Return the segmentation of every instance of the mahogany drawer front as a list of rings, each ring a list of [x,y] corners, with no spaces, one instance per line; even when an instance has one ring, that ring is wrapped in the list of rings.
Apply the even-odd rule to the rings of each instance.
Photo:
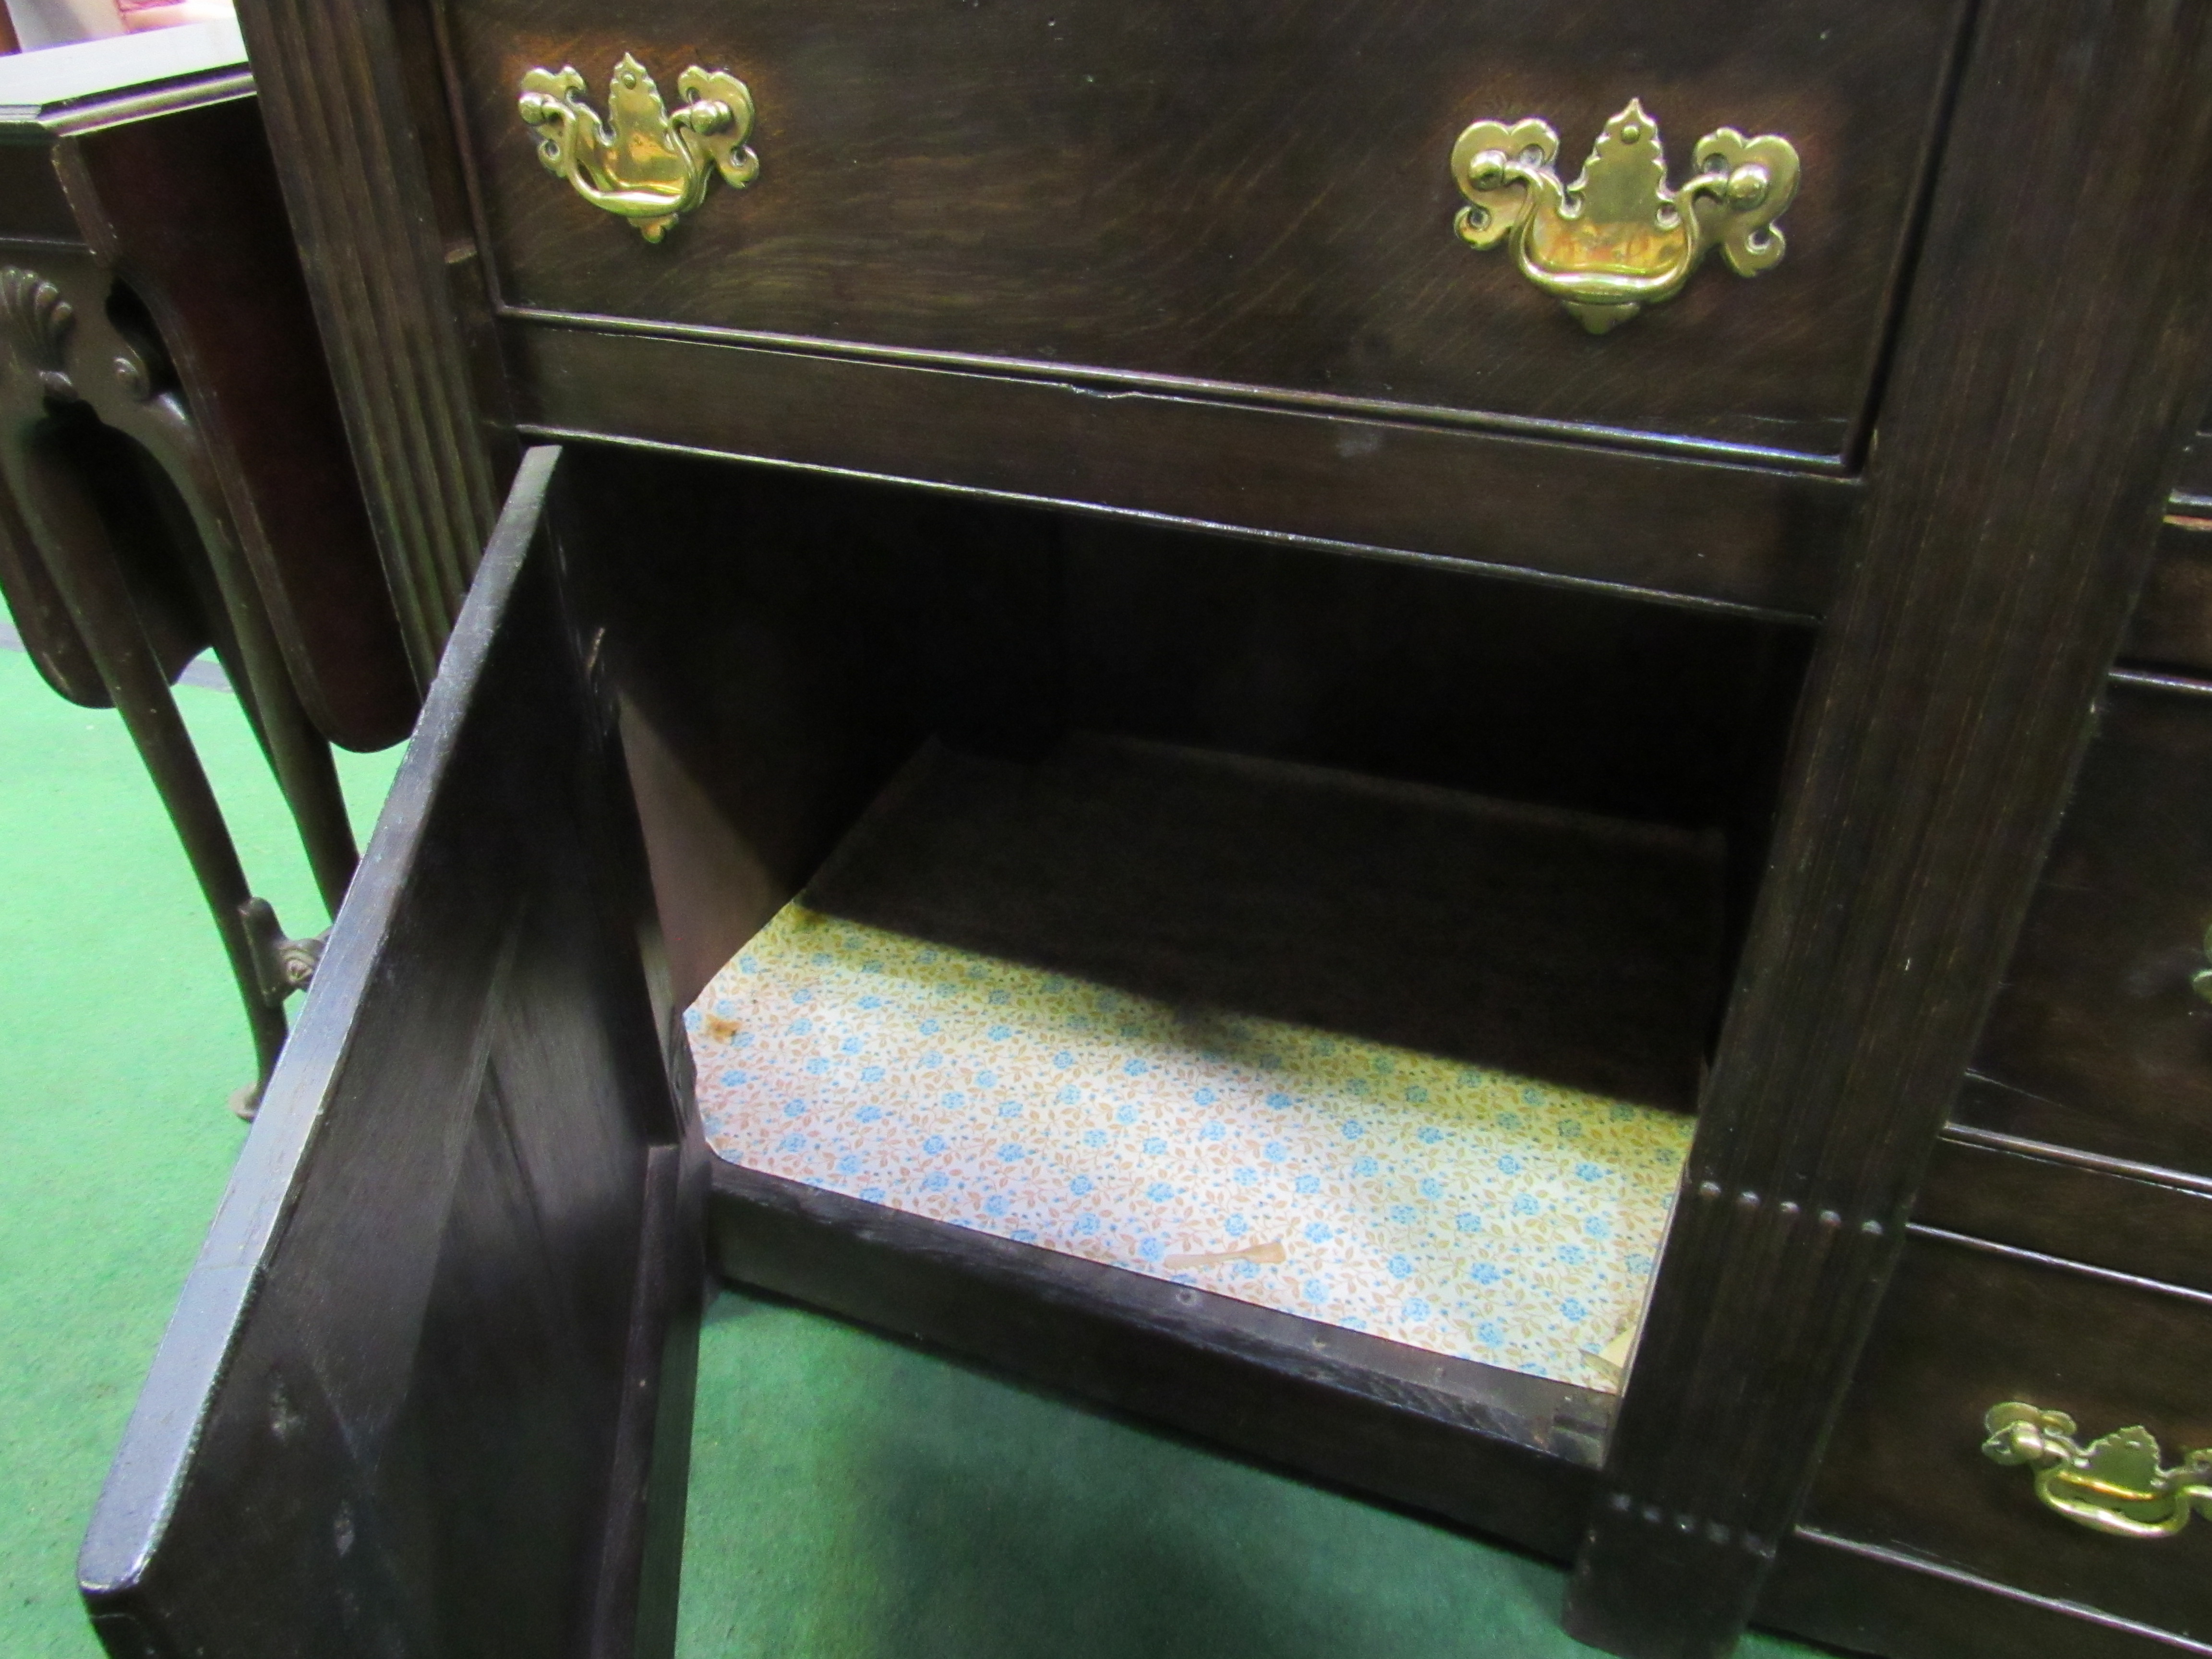
[[[2158,1438],[2167,1466],[2212,1440],[2212,1297],[1915,1228],[1828,1445],[1800,1525],[1829,1540],[1895,1553],[2033,1598],[2093,1610],[2112,1620],[2202,1641],[2212,1635],[2212,1530],[2200,1520],[2167,1538],[2111,1536],[2059,1514],[2039,1501],[2033,1467],[2001,1464],[1984,1453],[1985,1413],[2013,1401],[2071,1414],[2081,1443],[2139,1424]],[[1851,1640],[1851,1632],[1828,1630],[1829,1639]]]
[[[936,362],[1448,417],[1516,417],[1738,445],[1832,461],[1851,455],[1862,424],[1963,7],[1899,0],[1711,0],[1670,6],[1407,3],[1058,0],[1054,4],[680,0],[634,12],[574,0],[452,0],[445,30],[483,237],[501,307]],[[1676,185],[1700,137],[1722,127],[1788,137],[1803,163],[1779,264],[1750,281],[1708,258],[1679,296],[1597,337],[1516,270],[1507,250],[1474,251],[1455,232],[1454,140],[1475,118],[1541,116],[1559,132],[1558,171],[1571,182],[1606,121],[1636,98],[1657,125]],[[727,70],[750,88],[758,178],[740,191],[719,183],[654,245],[547,173],[516,101],[527,71],[574,65],[604,113],[611,71],[628,52],[674,105],[687,66]]]
[[[2111,681],[2089,752],[1954,1118],[1972,1127],[2195,1175],[2212,1175],[2212,1006],[2191,988],[2192,975],[2208,966],[2204,937],[2212,916],[2212,685],[2126,673]]]

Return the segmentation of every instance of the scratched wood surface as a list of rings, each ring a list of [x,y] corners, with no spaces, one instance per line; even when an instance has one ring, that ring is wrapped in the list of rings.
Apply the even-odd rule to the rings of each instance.
[[[1663,6],[1255,0],[1193,6],[1176,0],[843,0],[799,7],[756,0],[673,0],[638,16],[580,0],[452,0],[444,23],[500,302],[906,349],[1024,360],[1041,371],[1119,370],[1338,398],[1634,428],[1833,458],[1850,453],[1866,409],[1896,266],[1926,157],[1960,6],[1888,0],[1678,0]],[[1562,168],[1577,171],[1604,119],[1635,96],[1656,118],[1678,181],[1700,136],[1721,125],[1789,135],[1805,161],[1784,262],[1754,282],[1711,263],[1678,300],[1594,339],[1497,252],[1476,254],[1454,235],[1450,144],[1472,118],[1540,113],[1560,131]],[[740,197],[717,185],[702,208],[654,247],[545,173],[515,109],[519,80],[532,65],[577,67],[604,110],[609,71],[631,51],[670,94],[689,64],[737,73],[756,95],[760,180]]]

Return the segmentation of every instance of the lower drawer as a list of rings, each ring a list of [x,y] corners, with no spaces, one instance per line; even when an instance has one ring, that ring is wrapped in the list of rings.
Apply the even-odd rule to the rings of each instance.
[[[1954,1115],[1967,1128],[2195,1176],[2212,1175],[2212,1007],[2192,983],[2207,967],[2206,935],[2212,912],[2212,684],[2138,674],[2115,675],[2102,702],[2098,730]]]
[[[2156,1437],[2166,1468],[2212,1443],[2212,1296],[1917,1226],[1832,1437],[1801,1524],[1817,1552],[1835,1559],[1884,1559],[1899,1571],[1865,1576],[1872,1591],[1820,1600],[1801,1559],[1789,1622],[1844,1645],[1902,1655],[1989,1651],[2146,1652],[2212,1642],[2212,1526],[2177,1520],[2175,1536],[2122,1536],[2059,1512],[2047,1498],[2094,1507],[2097,1492],[2039,1472],[2039,1460],[2006,1464],[1988,1455],[1988,1413],[2011,1401],[2070,1415],[2082,1446],[2138,1424]],[[1954,1605],[1981,1602],[1982,1612],[1930,1647],[1911,1580],[1945,1583]],[[2125,1509],[2123,1522],[2088,1508],[2107,1527],[2155,1522],[2163,1505]],[[2091,1472],[2141,1479],[2107,1455]]]

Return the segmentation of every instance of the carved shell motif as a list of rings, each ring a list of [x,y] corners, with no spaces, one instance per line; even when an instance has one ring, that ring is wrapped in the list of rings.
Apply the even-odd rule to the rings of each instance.
[[[64,368],[64,343],[74,320],[74,310],[52,283],[26,269],[0,266],[0,312],[10,350],[21,368],[36,376],[43,390],[52,396],[75,397],[75,387]]]

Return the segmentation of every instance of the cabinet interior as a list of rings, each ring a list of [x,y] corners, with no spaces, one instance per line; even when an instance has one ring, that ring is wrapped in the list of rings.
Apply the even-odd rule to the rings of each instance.
[[[1469,567],[1366,557],[737,465],[598,450],[576,455],[563,558],[617,685],[676,990],[688,1015],[710,1145],[748,1167],[1467,1359],[1613,1391],[1659,1244],[1759,864],[1807,637],[1793,624],[1510,580]]]

